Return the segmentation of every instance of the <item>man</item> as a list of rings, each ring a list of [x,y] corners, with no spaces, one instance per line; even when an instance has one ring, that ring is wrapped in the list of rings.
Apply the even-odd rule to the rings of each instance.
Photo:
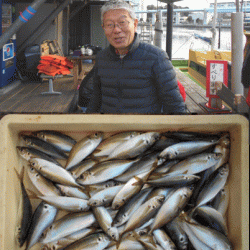
[[[117,1],[109,1],[102,7],[101,11],[102,27],[111,46],[98,53],[96,60],[94,84],[91,100],[88,106],[87,113],[109,113],[117,114],[122,113],[131,114],[135,113],[140,114],[166,114],[185,113],[186,110],[184,102],[179,90],[175,72],[171,63],[166,53],[161,49],[149,44],[140,42],[137,32],[138,21],[132,7],[124,1],[119,0]]]

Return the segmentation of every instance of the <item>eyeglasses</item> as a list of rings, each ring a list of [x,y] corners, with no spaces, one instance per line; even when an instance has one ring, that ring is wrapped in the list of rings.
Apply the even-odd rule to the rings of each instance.
[[[124,21],[119,21],[119,22],[115,24],[114,22],[108,22],[103,25],[103,26],[105,30],[110,32],[113,31],[113,30],[115,27],[116,26],[121,29],[122,29],[122,30],[127,28],[130,22],[126,20],[122,20]]]

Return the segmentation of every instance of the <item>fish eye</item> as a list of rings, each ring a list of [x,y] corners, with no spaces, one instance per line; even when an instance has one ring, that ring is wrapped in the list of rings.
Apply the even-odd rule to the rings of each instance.
[[[183,237],[181,237],[180,240],[180,242],[185,242],[185,238]]]
[[[99,236],[98,241],[101,242],[102,240],[101,236],[100,238]]]
[[[119,207],[119,204],[116,204],[115,207],[115,209],[119,209],[120,205]]]

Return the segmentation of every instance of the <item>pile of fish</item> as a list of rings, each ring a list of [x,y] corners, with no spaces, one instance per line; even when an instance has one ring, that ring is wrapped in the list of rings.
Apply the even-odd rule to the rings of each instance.
[[[20,247],[26,244],[26,249],[51,249],[80,250],[114,250],[167,249],[226,250],[233,249],[229,240],[226,214],[229,202],[227,182],[229,174],[230,135],[223,133],[219,134],[188,132],[127,131],[110,134],[100,132],[86,135],[82,139],[76,140],[62,132],[45,130],[20,134],[20,145],[16,147],[22,160],[25,164],[20,174],[16,171],[20,179],[23,197],[21,201],[18,218],[16,238]],[[37,191],[28,190],[23,180],[24,170],[28,176],[29,185],[34,186]],[[32,213],[31,196],[35,196],[39,204]]]

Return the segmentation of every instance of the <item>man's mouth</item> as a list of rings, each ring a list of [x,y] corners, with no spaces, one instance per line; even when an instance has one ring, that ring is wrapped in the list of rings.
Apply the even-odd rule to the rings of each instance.
[[[118,37],[120,38],[114,38],[114,39],[116,43],[120,43],[124,41],[124,38],[122,37]]]

